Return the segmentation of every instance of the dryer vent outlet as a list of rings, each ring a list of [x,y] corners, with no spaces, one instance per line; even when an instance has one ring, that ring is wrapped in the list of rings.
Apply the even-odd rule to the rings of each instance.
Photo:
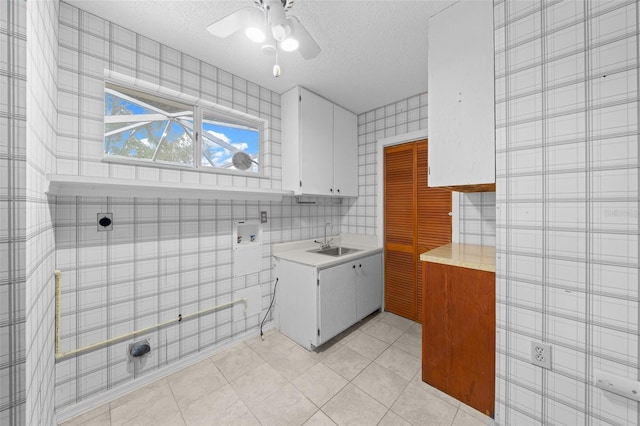
[[[129,351],[128,349],[129,357],[132,359],[138,358],[143,356],[150,352],[151,348],[148,340],[142,340],[144,341],[137,342],[129,345]]]

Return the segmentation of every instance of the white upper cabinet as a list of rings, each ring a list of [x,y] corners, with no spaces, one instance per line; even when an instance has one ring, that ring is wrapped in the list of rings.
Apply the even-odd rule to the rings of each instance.
[[[333,105],[324,99],[303,90],[302,96],[305,100],[299,102],[299,151],[300,179],[303,185],[300,191],[311,194],[330,195],[333,184],[333,168],[332,164],[333,158]],[[295,161],[287,162],[282,165],[287,169],[295,169]],[[282,121],[291,119],[287,110],[283,115]]]
[[[357,133],[357,119],[356,115],[337,105],[333,105],[333,168],[334,172],[333,179],[333,191],[334,195],[345,196],[358,196],[358,162],[357,158],[358,154]]]
[[[468,1],[464,0],[429,19],[428,86],[429,150],[428,160],[429,170],[429,187],[456,186],[455,190],[487,190],[495,187],[495,137],[494,82],[493,3],[489,0]]]
[[[282,114],[282,175],[283,189],[292,190],[297,195],[316,195],[357,196],[357,175],[358,171],[357,156],[357,119],[356,115],[301,87],[295,87],[281,96]]]

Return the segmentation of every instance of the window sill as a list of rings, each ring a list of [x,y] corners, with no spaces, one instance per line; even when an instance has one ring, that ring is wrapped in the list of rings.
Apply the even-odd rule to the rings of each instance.
[[[293,196],[293,191],[255,188],[222,187],[177,183],[163,183],[152,181],[145,181],[110,178],[49,174],[48,179],[48,188],[47,193],[53,195],[76,196],[103,196],[126,197],[159,198],[208,199],[262,201],[281,201],[284,196]]]
[[[122,157],[106,156],[102,159],[102,163],[113,164],[141,167],[147,167],[161,169],[183,171],[198,173],[219,174],[233,176],[237,176],[261,179],[270,179],[266,176],[263,173],[249,172],[237,170],[231,170],[218,168],[200,167],[159,162],[155,162],[137,159],[133,159]]]

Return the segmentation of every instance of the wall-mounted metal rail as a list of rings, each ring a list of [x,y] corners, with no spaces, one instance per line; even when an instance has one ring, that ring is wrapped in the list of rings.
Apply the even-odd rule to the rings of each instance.
[[[117,342],[175,323],[184,321],[229,307],[239,303],[244,303],[244,310],[246,314],[248,300],[245,298],[232,301],[195,312],[185,315],[179,314],[178,317],[170,320],[147,327],[125,334],[88,345],[65,352],[60,352],[60,315],[61,271],[55,270],[55,283],[56,287],[55,296],[56,297],[55,304],[55,357],[57,361],[65,359],[78,354],[91,351],[105,346],[109,344]]]

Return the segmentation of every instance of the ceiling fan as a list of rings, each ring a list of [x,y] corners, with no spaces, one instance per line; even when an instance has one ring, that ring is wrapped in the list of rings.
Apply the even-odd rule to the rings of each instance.
[[[276,62],[273,69],[274,77],[279,77],[281,73],[277,58],[278,50],[288,52],[298,50],[304,59],[313,59],[320,53],[321,49],[296,16],[287,16],[286,12],[290,10],[295,0],[254,0],[255,5],[243,8],[231,14],[208,26],[207,30],[213,35],[220,38],[226,38],[242,29],[249,39],[258,43],[262,43],[262,51],[268,54],[276,54]]]

